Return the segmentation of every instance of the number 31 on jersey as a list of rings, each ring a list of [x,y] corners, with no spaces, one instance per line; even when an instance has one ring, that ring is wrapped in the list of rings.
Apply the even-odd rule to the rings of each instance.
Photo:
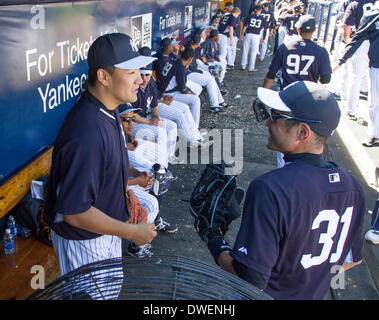
[[[318,243],[323,244],[323,246],[320,255],[312,257],[312,254],[305,254],[302,256],[301,263],[305,270],[313,266],[323,264],[330,256],[329,263],[335,263],[340,259],[351,222],[353,211],[353,207],[348,207],[345,211],[341,218],[335,210],[321,210],[314,220],[312,226],[312,230],[319,229],[321,222],[328,221],[327,232],[325,233],[321,233],[319,239]],[[332,238],[333,238],[337,231],[338,225],[340,223],[344,224],[343,225],[338,241],[337,245],[336,252],[330,255],[332,247],[334,242]]]

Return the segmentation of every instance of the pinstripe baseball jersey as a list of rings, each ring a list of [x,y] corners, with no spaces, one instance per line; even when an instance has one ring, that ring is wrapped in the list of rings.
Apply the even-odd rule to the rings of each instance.
[[[351,57],[365,40],[369,40],[370,44],[368,55],[369,57],[369,67],[379,68],[379,21],[378,17],[379,13],[379,10],[371,10],[363,15],[360,25],[358,29],[354,35],[351,41],[347,45],[343,56],[338,63],[341,64]]]
[[[376,0],[360,0],[358,1],[354,1],[350,3],[345,12],[343,19],[343,24],[351,26],[355,26],[355,28],[358,28],[362,15],[370,10],[374,7],[375,1]]]

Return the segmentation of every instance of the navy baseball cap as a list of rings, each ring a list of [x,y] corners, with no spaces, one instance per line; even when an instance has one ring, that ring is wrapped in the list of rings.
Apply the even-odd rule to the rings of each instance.
[[[134,112],[138,113],[142,111],[142,109],[140,108],[136,108],[131,104],[127,103],[129,104],[122,104],[118,106],[118,108],[120,116],[124,115],[130,112]]]
[[[225,7],[228,7],[233,5],[233,2],[226,2]]]
[[[172,38],[165,38],[161,40],[161,47],[163,48],[167,48],[170,44],[174,45],[174,46],[178,44],[179,42]]]
[[[137,69],[145,66],[157,58],[141,56],[138,52],[138,48],[131,37],[122,33],[111,33],[109,34],[105,34],[97,38],[90,46],[88,53],[87,61],[90,69],[106,68],[107,67],[113,66],[120,69]]]
[[[316,21],[314,17],[311,15],[308,14],[301,16],[297,23],[296,23],[295,27],[300,29],[302,31],[312,31],[316,29]]]
[[[151,52],[151,50],[149,47],[145,46],[139,49],[139,54],[143,56],[149,57],[152,56],[153,53],[155,53],[155,52]],[[151,62],[150,64],[147,65],[141,68],[140,69],[140,73],[143,74],[152,74],[153,67]]]
[[[197,44],[201,42],[201,38],[200,34],[194,34],[191,39],[192,40],[190,40],[192,44]]]
[[[289,85],[282,90],[278,92],[265,88],[259,87],[257,93],[259,99],[270,108],[280,111],[289,112],[299,119],[318,121],[320,122],[310,122],[308,123],[312,130],[318,134],[327,137],[333,134],[339,123],[341,112],[337,102],[333,95],[327,90],[315,83],[310,81],[298,81]]]

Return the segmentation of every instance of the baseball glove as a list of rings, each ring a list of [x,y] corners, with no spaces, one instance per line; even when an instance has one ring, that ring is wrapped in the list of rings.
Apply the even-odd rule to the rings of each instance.
[[[225,162],[219,165],[208,164],[204,170],[199,181],[196,186],[191,195],[190,202],[190,212],[195,219],[194,226],[202,240],[208,243],[208,235],[216,230],[224,236],[228,230],[231,222],[240,217],[241,211],[239,206],[245,194],[244,188],[237,188],[235,175],[225,175]]]

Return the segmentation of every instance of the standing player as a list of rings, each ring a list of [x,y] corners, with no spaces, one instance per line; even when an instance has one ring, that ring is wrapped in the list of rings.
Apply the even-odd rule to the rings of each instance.
[[[293,82],[301,80],[306,80],[315,82],[319,81],[324,84],[329,83],[331,78],[331,67],[328,53],[326,49],[318,45],[311,40],[316,27],[316,22],[314,17],[310,15],[305,15],[301,17],[296,26],[300,37],[286,44],[280,46],[274,56],[263,84],[263,88],[270,88],[278,71],[281,70],[281,81],[280,88],[282,89]]]
[[[347,114],[351,119],[355,119],[356,108],[358,104],[362,81],[368,69],[369,61],[368,57],[369,41],[365,40],[359,47],[353,56],[349,59],[347,67],[350,77],[347,88],[347,98],[346,102]],[[373,8],[375,0],[360,0],[351,2],[345,12],[343,20],[344,30],[344,41],[347,45],[349,43],[354,32],[358,27],[363,14]]]
[[[218,43],[219,47],[219,55],[220,59],[226,59],[228,64],[227,54],[228,55],[228,46],[234,46],[234,30],[238,21],[237,19],[241,12],[239,8],[234,8],[231,14],[225,15],[220,22],[218,27],[219,35],[219,39]]]
[[[291,42],[282,44],[278,49],[274,56],[263,84],[263,88],[270,88],[279,69],[281,75],[280,84],[281,89],[296,81],[303,80],[316,82],[320,81],[321,83],[325,84],[330,82],[332,72],[328,53],[325,48],[318,45],[311,40],[316,27],[316,22],[314,17],[310,15],[305,15],[301,17],[296,26],[300,37]],[[284,165],[283,155],[278,152],[277,156],[278,168]]]
[[[368,141],[363,142],[363,145],[367,147],[379,146],[379,17],[379,1],[377,1],[374,8],[364,14],[361,20],[361,24],[351,40],[346,47],[345,52],[338,64],[334,69],[334,71],[348,59],[354,56],[359,48],[363,45],[365,41],[369,41],[369,49],[368,53],[369,61],[369,93],[368,97],[369,107],[368,133],[369,137]]]
[[[275,299],[323,299],[329,289],[336,270],[345,271],[361,263],[363,256],[363,221],[365,213],[365,200],[363,191],[356,179],[344,168],[323,158],[322,154],[327,139],[338,126],[340,115],[338,104],[331,93],[315,83],[307,81],[303,82],[299,81],[278,93],[268,89],[258,88],[258,98],[268,108],[266,125],[269,132],[267,147],[285,153],[286,166],[267,173],[253,180],[248,189],[243,209],[241,225],[233,248],[225,241],[217,225],[206,230],[207,245],[217,264],[222,268],[236,275],[263,290]]]
[[[234,69],[234,65],[236,56],[237,48],[237,44],[239,39],[240,31],[240,18],[241,12],[240,8],[236,7],[235,6],[231,12],[231,15],[235,18],[232,20],[233,32],[228,34],[227,45],[227,68],[232,69]]]
[[[154,224],[126,224],[129,215],[126,203],[126,193],[129,174],[136,175],[129,166],[125,136],[123,132],[117,107],[121,104],[136,102],[138,88],[141,82],[139,68],[151,63],[153,58],[140,56],[134,42],[129,36],[119,33],[102,35],[94,41],[88,51],[89,79],[88,90],[82,94],[66,117],[59,131],[55,143],[45,202],[45,218],[51,229],[52,240],[60,265],[61,276],[83,265],[105,259],[121,257],[121,237],[130,240],[139,246],[150,243],[157,233]]]
[[[252,14],[245,19],[244,24],[241,40],[242,38],[244,42],[243,51],[241,61],[241,70],[245,70],[248,62],[248,57],[250,53],[250,61],[248,69],[250,71],[256,71],[255,66],[256,57],[259,50],[259,45],[263,40],[263,38],[261,42],[262,35],[268,33],[268,28],[266,18],[261,14],[262,10],[262,5],[256,5]],[[265,38],[265,35],[262,37]]]
[[[298,4],[294,6],[293,6],[292,10],[287,12],[283,19],[283,23],[286,31],[284,39],[284,43],[289,42],[294,39],[297,38],[298,34],[296,26],[297,21],[299,20],[301,15],[300,14],[301,6],[302,5]]]
[[[260,60],[263,61],[265,57],[268,45],[268,41],[271,36],[272,36],[274,28],[276,27],[276,22],[274,16],[274,14],[269,8],[270,1],[264,1],[260,4],[262,5],[262,10],[261,14],[266,18],[267,24],[267,28],[269,28],[269,32],[267,32],[261,47],[260,52]]]

